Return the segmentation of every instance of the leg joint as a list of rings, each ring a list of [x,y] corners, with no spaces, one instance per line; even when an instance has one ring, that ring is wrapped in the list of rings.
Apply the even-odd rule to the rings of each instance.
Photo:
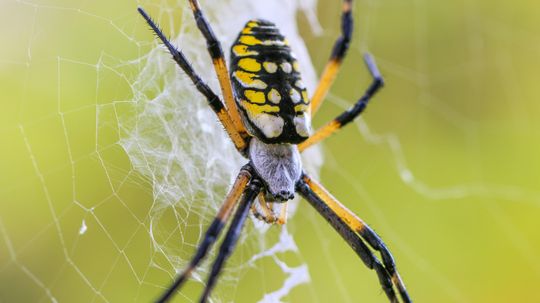
[[[198,10],[193,12],[196,23],[199,29],[205,38],[207,43],[207,48],[209,52],[212,59],[217,59],[223,56],[223,52],[220,44],[208,23],[207,23],[206,19],[200,10]]]

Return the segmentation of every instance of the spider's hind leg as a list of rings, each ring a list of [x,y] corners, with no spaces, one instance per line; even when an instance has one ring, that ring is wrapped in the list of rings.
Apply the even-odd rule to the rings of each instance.
[[[215,284],[224,264],[234,249],[245,221],[249,213],[250,207],[260,190],[261,190],[262,184],[258,179],[254,178],[244,192],[242,200],[235,214],[234,218],[220,247],[219,253],[213,264],[204,292],[200,299],[200,302],[206,302]]]
[[[394,285],[399,292],[402,302],[407,303],[412,302],[403,282],[397,271],[393,258],[386,246],[377,234],[364,222],[344,206],[331,195],[319,184],[307,176],[305,174],[297,185],[297,191],[323,216],[359,256],[367,267],[376,271],[381,285],[390,302],[395,303],[399,302],[393,287]],[[373,249],[381,254],[382,258],[382,262],[378,259],[368,247],[365,242]]]
[[[251,178],[251,174],[248,169],[243,168],[240,172],[234,184],[214,220],[206,232],[203,240],[199,245],[195,254],[186,269],[182,273],[178,275],[173,283],[157,301],[158,302],[165,302],[169,300],[175,292],[180,289],[183,284],[193,271],[205,257],[208,251],[217,239],[221,231],[225,225],[233,210]]]

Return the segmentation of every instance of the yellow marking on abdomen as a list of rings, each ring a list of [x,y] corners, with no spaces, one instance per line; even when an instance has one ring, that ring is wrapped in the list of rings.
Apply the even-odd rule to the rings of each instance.
[[[294,62],[293,60],[293,69],[298,72],[300,71],[300,67],[299,62],[295,60]]]
[[[295,112],[306,112],[310,109],[309,105],[303,104],[299,104],[294,107]]]
[[[260,40],[251,35],[243,35],[239,38],[239,42],[246,45],[258,45],[262,43]]]
[[[307,91],[305,90],[303,90],[302,93],[303,100],[310,100],[308,98]]]
[[[260,54],[256,51],[248,51],[248,46],[246,45],[238,44],[234,46],[233,47],[232,49],[235,55],[241,57],[246,56],[256,55]]]
[[[244,58],[240,60],[239,59],[238,66],[247,71],[253,72],[257,72],[261,70],[261,64],[256,60],[252,58]]]
[[[264,104],[266,100],[264,93],[252,90],[245,90],[244,93],[245,97],[251,101],[251,102],[256,103]]]
[[[280,107],[266,104],[263,105],[255,104],[250,103],[245,100],[241,100],[241,104],[244,109],[246,109],[246,111],[253,116],[255,116],[262,113],[268,113],[279,112],[279,108]]]
[[[242,86],[246,87],[262,89],[266,89],[267,85],[266,83],[261,80],[257,79],[253,79],[258,75],[241,71],[235,71],[233,74],[236,79],[240,82]]]

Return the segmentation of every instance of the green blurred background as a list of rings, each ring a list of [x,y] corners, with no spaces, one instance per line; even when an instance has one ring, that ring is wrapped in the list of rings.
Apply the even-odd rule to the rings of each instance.
[[[355,41],[329,100],[313,123],[319,126],[336,115],[360,95],[370,81],[360,58],[366,48],[376,56],[387,85],[367,111],[362,120],[324,143],[325,162],[321,174],[322,182],[346,204],[375,228],[391,249],[415,302],[539,302],[540,255],[540,142],[540,91],[538,87],[540,58],[540,2],[466,1],[355,1]],[[155,45],[137,43],[152,39],[136,14],[135,6],[149,4],[130,1],[1,1],[0,6],[0,83],[1,101],[0,136],[3,146],[0,159],[0,302],[13,302],[113,302],[150,301],[170,279],[166,273],[154,269],[149,262],[153,253],[144,224],[152,203],[152,184],[133,170],[123,150],[116,142],[120,139],[116,121],[122,106],[109,106],[112,100],[131,100],[129,87],[116,72],[98,72],[98,66],[139,58]],[[289,259],[308,264],[312,282],[294,288],[285,299],[290,302],[386,302],[373,272],[368,271],[337,235],[306,203],[301,203],[299,213],[288,223],[301,253]],[[300,26],[318,73],[322,70],[335,37],[339,34],[339,1],[320,1],[318,8],[323,35],[313,35],[304,16],[299,15]],[[263,264],[245,271],[224,301],[252,302],[279,285],[284,276]],[[137,76],[137,66],[116,66],[125,75]],[[185,4],[161,2],[158,6],[174,8]],[[186,291],[194,297],[201,289],[191,285]],[[90,231],[79,236],[82,219]],[[277,236],[278,228],[269,231]]]

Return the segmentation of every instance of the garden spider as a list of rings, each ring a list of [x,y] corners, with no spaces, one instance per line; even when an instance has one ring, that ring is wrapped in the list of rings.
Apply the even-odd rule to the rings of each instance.
[[[391,302],[399,302],[395,289],[399,292],[402,302],[412,302],[396,269],[392,256],[380,238],[370,227],[333,197],[318,183],[303,172],[299,153],[310,146],[323,140],[360,115],[370,99],[383,85],[383,80],[372,57],[366,53],[364,60],[374,80],[365,93],[352,108],[343,113],[311,135],[311,119],[320,106],[336,76],[349,46],[352,33],[352,0],[343,0],[341,34],[335,43],[330,59],[325,68],[316,91],[310,100],[301,79],[297,62],[286,40],[273,23],[262,20],[251,20],[245,25],[231,49],[230,75],[227,69],[220,43],[215,37],[196,0],[188,0],[197,24],[207,43],[207,47],[220,84],[225,104],[197,74],[181,52],[174,47],[142,8],[137,9],[155,33],[168,49],[177,63],[205,97],[238,150],[249,162],[243,167],[213,222],[208,229],[189,265],[157,301],[164,302],[170,299],[204,258],[236,208],[233,218],[212,268],[200,302],[206,302],[224,264],[233,250],[250,209],[259,218],[269,223],[283,224],[286,220],[286,204],[297,192],[309,202],[334,228],[369,268],[375,270],[383,290]],[[279,214],[274,214],[273,203],[283,203]],[[381,253],[382,263],[374,254],[373,250]]]

